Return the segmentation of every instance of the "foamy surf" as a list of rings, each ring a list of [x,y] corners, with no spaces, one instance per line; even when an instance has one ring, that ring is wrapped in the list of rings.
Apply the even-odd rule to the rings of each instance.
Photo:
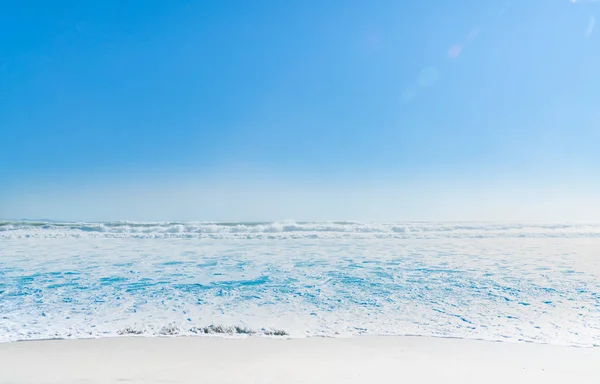
[[[230,223],[214,223],[206,222],[190,223],[168,222],[112,222],[100,223],[80,222],[9,221],[0,223],[0,239],[21,238],[59,238],[63,237],[86,238],[200,238],[227,239],[294,239],[311,238],[334,239],[338,238],[357,239],[379,238],[402,239],[420,238],[425,239],[456,238],[501,238],[505,237],[530,238],[600,238],[600,224],[562,223],[373,223],[351,222],[296,222],[292,221],[253,223],[234,222]]]
[[[138,335],[147,337],[194,335],[227,336],[344,337],[354,335],[415,335],[587,346],[600,345],[600,270],[598,226],[577,224],[481,223],[294,223],[55,223],[11,222],[0,226],[0,341],[64,338],[96,338]]]

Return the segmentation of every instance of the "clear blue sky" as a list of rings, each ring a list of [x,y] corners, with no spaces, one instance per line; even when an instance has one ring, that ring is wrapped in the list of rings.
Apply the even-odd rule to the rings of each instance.
[[[119,1],[0,1],[0,218],[52,218],[70,220],[272,220],[284,219],[433,220],[594,220],[600,218],[600,33],[594,29],[600,2],[560,0],[487,1],[432,0],[428,1]]]

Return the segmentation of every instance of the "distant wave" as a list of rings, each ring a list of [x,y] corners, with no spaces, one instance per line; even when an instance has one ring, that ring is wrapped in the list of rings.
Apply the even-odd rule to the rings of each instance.
[[[600,238],[600,224],[554,223],[481,223],[399,222],[379,223],[357,222],[298,222],[292,221],[247,223],[249,222],[227,222],[223,223],[201,222],[110,222],[96,223],[90,222],[9,221],[0,223],[0,239],[41,238],[192,238],[235,239],[267,239],[346,238],[352,239],[369,238],[397,238],[401,239],[420,238],[432,239],[439,238],[509,238],[513,237],[534,238]]]

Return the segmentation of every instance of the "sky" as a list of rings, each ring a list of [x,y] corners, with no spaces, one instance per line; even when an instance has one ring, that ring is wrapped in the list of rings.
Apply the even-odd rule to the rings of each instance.
[[[0,4],[0,219],[190,221],[345,220],[378,221],[442,220],[447,221],[599,221],[600,215],[600,31],[594,31],[600,2],[577,0],[462,1],[455,0],[285,1],[4,1]]]

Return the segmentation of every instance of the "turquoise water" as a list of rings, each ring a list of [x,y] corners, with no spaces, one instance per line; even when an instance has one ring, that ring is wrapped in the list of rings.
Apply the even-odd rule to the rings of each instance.
[[[600,344],[600,234],[594,226],[547,225],[407,224],[312,223],[214,224],[150,223],[68,224],[42,223],[4,223],[0,232],[0,341],[32,339],[102,337],[136,334],[148,336],[197,334],[204,333],[269,335],[276,333],[291,337],[324,336],[342,337],[359,334],[420,335],[592,346]]]

